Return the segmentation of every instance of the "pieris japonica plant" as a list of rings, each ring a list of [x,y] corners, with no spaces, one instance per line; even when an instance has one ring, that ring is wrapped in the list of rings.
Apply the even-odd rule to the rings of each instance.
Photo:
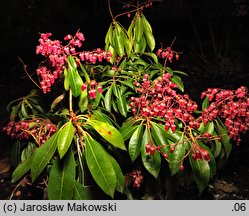
[[[172,46],[160,48],[154,52],[156,46],[151,25],[143,14],[143,9],[151,5],[151,1],[135,5],[125,5],[128,11],[113,17],[105,38],[105,49],[96,48],[90,51],[84,50],[85,37],[79,30],[73,35],[69,34],[61,41],[53,39],[51,32],[40,34],[39,44],[36,48],[36,54],[45,57],[36,70],[37,77],[33,78],[39,88],[31,91],[29,95],[11,102],[8,107],[11,112],[9,124],[3,130],[14,139],[12,155],[15,169],[12,175],[12,182],[28,182],[34,185],[42,185],[49,199],[96,199],[98,193],[102,192],[101,198],[116,198],[129,199],[147,197],[162,198],[177,185],[177,181],[172,182],[171,178],[177,179],[182,178],[194,179],[200,192],[204,190],[211,178],[215,175],[216,169],[225,163],[232,149],[232,142],[240,143],[240,134],[249,131],[249,99],[246,87],[241,87],[236,90],[210,89],[202,93],[203,102],[200,107],[185,91],[181,76],[187,75],[180,71],[171,69],[168,64],[179,59],[179,52],[173,50]],[[124,28],[116,19],[121,15],[134,15],[128,28]],[[41,99],[53,98],[48,108],[41,105],[40,94],[45,94]]]

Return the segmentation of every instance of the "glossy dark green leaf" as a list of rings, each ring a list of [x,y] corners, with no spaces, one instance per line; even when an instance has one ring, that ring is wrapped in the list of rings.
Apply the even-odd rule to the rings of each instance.
[[[107,91],[104,98],[105,107],[107,111],[111,112],[112,102],[111,104],[112,100],[112,90],[113,86],[111,84],[111,86]]]
[[[85,150],[86,158],[87,165],[92,176],[95,181],[104,192],[113,198],[114,196],[114,192],[116,188],[117,184],[117,179],[116,174],[111,161],[108,154],[104,149],[98,142],[88,135],[86,135],[85,138],[86,146]]]
[[[178,76],[173,75],[175,76],[171,77],[171,81],[176,84],[181,91],[184,92],[184,85],[180,77]]]
[[[93,128],[107,141],[114,146],[123,150],[126,150],[126,147],[125,147],[123,138],[119,131],[114,127],[111,125],[110,125],[107,123],[95,120],[89,119],[88,120],[88,121]]]
[[[107,33],[105,37],[105,44],[109,44],[112,40],[112,34],[113,32],[112,31],[113,29],[112,22],[108,29]]]
[[[136,129],[132,136],[131,137],[129,142],[129,146],[128,148],[130,157],[132,161],[133,161],[137,158],[141,151],[141,145],[143,133],[143,126],[141,123]]]
[[[129,120],[125,122],[124,122],[122,126],[119,130],[119,131],[121,134],[124,140],[125,141],[129,139],[137,128],[137,125],[134,125],[135,121],[133,120]]]
[[[151,139],[150,134],[147,127],[146,128],[143,135],[142,140],[141,150],[142,160],[144,166],[149,172],[151,174],[156,178],[158,177],[160,171],[161,165],[161,159],[160,155],[156,150],[153,155],[148,154],[147,155],[145,146],[149,143]]]
[[[89,100],[88,99],[88,95],[87,90],[83,90],[85,91],[81,91],[81,92],[78,104],[79,107],[81,112],[83,112],[87,109]]]
[[[135,90],[135,88],[134,83],[132,79],[130,79],[126,81],[119,81],[120,83],[131,88],[131,89]]]
[[[70,121],[66,123],[59,131],[57,142],[58,142],[57,146],[59,155],[61,159],[64,155],[65,155],[71,145],[73,139],[74,133],[74,127],[72,122]]]
[[[188,157],[190,162],[194,177],[196,183],[198,187],[200,193],[207,187],[210,177],[210,168],[209,163],[205,160],[204,159],[200,160],[195,160],[190,156]]]
[[[144,34],[146,38],[147,43],[150,49],[150,51],[153,51],[155,47],[155,39],[153,35],[151,26],[145,17],[146,16],[141,16],[143,22],[144,30]]]
[[[216,173],[217,167],[217,166],[215,158],[212,152],[211,152],[209,147],[205,145],[201,142],[198,142],[199,146],[200,146],[208,151],[209,153],[210,160],[208,162],[210,169],[210,178],[211,180]]]
[[[42,146],[38,148],[34,154],[34,156],[31,167],[32,182],[34,182],[46,166],[53,156],[55,152],[57,147],[57,144],[58,130],[54,135],[49,138]]]
[[[81,88],[83,84],[82,78],[80,76],[77,70],[72,69],[68,71],[69,73],[69,85],[72,91],[72,93],[74,97],[78,97],[81,93],[82,92]]]
[[[116,99],[117,103],[118,109],[121,115],[123,115],[125,118],[127,115],[127,103],[124,95],[122,94],[121,93],[119,89],[117,89],[117,95],[118,93],[117,97],[117,101]]]
[[[92,187],[88,186],[84,186],[77,181],[76,180],[74,186],[74,191],[73,200],[90,200],[94,199],[94,196],[91,190]]]
[[[155,145],[164,147],[161,150],[165,153],[169,153],[169,149],[168,144],[169,144],[168,139],[166,133],[166,131],[161,128],[159,124],[152,122],[151,123],[151,132],[153,140],[155,144]]]
[[[134,29],[134,34],[136,42],[139,43],[143,35],[144,27],[143,28],[142,17],[141,19],[140,15],[138,15],[136,21]]]
[[[23,149],[21,156],[21,161],[24,161],[31,157],[34,152],[34,151],[37,147],[34,143],[30,142],[29,142],[27,147]]]
[[[90,78],[87,71],[83,65],[79,62],[80,67],[84,75],[85,80],[88,84],[90,82]]]
[[[171,130],[167,130],[169,131],[165,132],[165,135],[167,139],[173,141],[173,142],[177,142],[181,137],[181,133],[177,132],[177,130],[174,134]],[[164,125],[158,124],[157,125],[157,126],[160,130],[165,131],[165,129]],[[150,123],[154,124],[153,122]]]
[[[148,52],[145,52],[142,54],[148,56],[152,58],[157,65],[158,63],[158,59],[156,54]]]
[[[31,169],[31,165],[33,160],[33,156],[30,157],[26,160],[21,163],[14,171],[12,174],[12,178],[11,182],[14,183],[16,182],[21,178]]]
[[[15,142],[14,143],[12,147],[11,154],[11,163],[13,167],[17,167],[20,161],[21,149],[21,144],[20,140],[18,140]]]
[[[212,122],[208,122],[208,123],[205,128],[205,131],[212,135],[213,135],[214,131],[214,123]]]
[[[21,103],[21,111],[22,115],[24,118],[29,116],[27,108],[24,103]]]
[[[113,40],[114,48],[117,53],[120,57],[123,57],[124,53],[124,40],[123,36],[124,37],[122,33],[120,34],[119,35],[119,31],[122,31],[120,26],[116,23],[115,28],[113,31]]]
[[[75,177],[76,172],[75,171],[75,163],[74,156],[72,150],[69,150],[64,158],[62,159],[57,158],[54,162],[51,169],[49,177],[48,186],[48,196],[50,200],[71,200],[73,196],[74,191]]]
[[[232,143],[230,142],[230,138],[228,134],[226,129],[225,129],[217,122],[216,126],[217,126],[218,131],[217,131],[218,133],[221,137],[223,146],[225,150],[226,154],[226,158],[228,158],[231,152],[232,148]]]
[[[108,124],[113,126],[113,121],[110,117],[99,110],[94,110],[92,114],[92,115],[89,116],[90,119],[99,121],[104,122]]]
[[[69,65],[75,70],[77,69],[77,65],[75,60],[72,55],[69,55],[68,58]]]
[[[116,190],[120,192],[121,193],[123,193],[124,188],[125,184],[125,178],[120,167],[118,163],[113,157],[109,155],[109,158],[111,162],[115,172],[117,180]]]
[[[222,147],[222,143],[217,139],[215,139],[215,143],[214,156],[215,158],[219,156],[221,152]],[[217,136],[217,133],[214,133],[214,136]]]
[[[180,168],[181,162],[186,153],[186,148],[187,150],[188,145],[187,141],[186,141],[183,136],[181,139],[176,142],[174,148],[175,148],[174,152],[169,154],[169,166],[171,173],[172,176],[179,172],[180,170]]]
[[[66,67],[65,66],[63,74],[64,76],[64,89],[68,91],[69,89],[69,73]]]
[[[202,110],[203,110],[209,107],[209,101],[207,95],[202,103]]]

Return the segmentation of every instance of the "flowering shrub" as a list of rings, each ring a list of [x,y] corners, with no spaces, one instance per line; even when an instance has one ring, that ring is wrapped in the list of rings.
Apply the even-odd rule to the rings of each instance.
[[[118,16],[114,17],[105,38],[105,50],[98,48],[91,51],[84,51],[80,50],[85,39],[83,34],[79,31],[73,36],[68,34],[64,39],[66,46],[58,40],[51,40],[51,33],[42,34],[36,49],[36,54],[41,54],[44,58],[36,71],[40,84],[40,90],[33,91],[27,96],[12,102],[8,107],[11,111],[10,123],[3,129],[15,140],[13,155],[17,155],[18,165],[12,175],[12,182],[22,181],[27,182],[31,181],[34,185],[45,182],[49,199],[96,199],[96,188],[112,198],[127,197],[128,199],[137,198],[147,194],[155,194],[151,185],[155,185],[155,192],[165,196],[173,187],[170,183],[171,177],[194,179],[201,193],[216,172],[217,165],[222,166],[230,154],[232,147],[231,139],[240,142],[239,134],[247,132],[249,127],[249,101],[247,89],[243,87],[234,90],[209,89],[200,95],[204,99],[201,110],[184,90],[184,86],[180,76],[186,73],[169,68],[167,63],[179,59],[179,52],[173,51],[171,46],[153,53],[156,45],[151,26],[141,11],[145,8],[150,6],[152,2],[146,2],[123,14],[136,13],[127,31],[117,20]],[[49,108],[41,108],[38,91],[55,98]],[[55,88],[58,95],[54,96],[53,92]],[[162,58],[162,64],[157,58]]]

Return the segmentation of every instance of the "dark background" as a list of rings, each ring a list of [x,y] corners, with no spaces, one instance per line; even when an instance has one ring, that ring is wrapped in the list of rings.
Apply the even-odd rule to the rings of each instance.
[[[169,67],[185,71],[190,76],[184,78],[186,91],[193,98],[199,101],[200,93],[208,87],[237,88],[242,85],[248,86],[249,70],[249,36],[248,30],[249,26],[248,15],[249,0],[162,0],[153,2],[153,7],[146,9],[144,13],[152,26],[156,42],[157,48],[169,46],[175,36],[176,38],[173,49],[182,53],[178,62]],[[34,72],[41,58],[34,53],[39,37],[39,33],[51,32],[54,39],[60,40],[69,33],[73,34],[79,29],[84,33],[86,40],[84,46],[84,50],[93,49],[99,47],[103,48],[105,34],[111,22],[111,18],[108,9],[107,0],[9,0],[0,2],[0,125],[0,129],[9,122],[9,114],[6,109],[7,104],[14,99],[26,95],[31,89],[35,87],[25,74],[21,63],[18,59],[19,56],[27,64],[30,75]],[[11,140],[0,131],[0,158],[8,156],[11,148]],[[125,0],[110,0],[113,14],[116,15],[123,11],[123,3],[132,2]],[[230,160],[236,160],[239,155],[248,158],[245,154],[249,152],[245,139],[240,148],[236,148]],[[130,20],[125,16],[118,19],[127,28]],[[237,166],[245,166],[248,170],[248,161],[239,160]]]

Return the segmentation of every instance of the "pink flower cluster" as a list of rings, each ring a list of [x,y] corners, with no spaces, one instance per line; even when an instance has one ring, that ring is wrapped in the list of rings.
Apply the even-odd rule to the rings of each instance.
[[[210,102],[209,107],[204,110],[201,118],[203,119],[204,124],[206,124],[210,121],[219,116],[225,120],[225,125],[226,125],[231,139],[236,140],[238,145],[239,145],[241,141],[239,133],[241,132],[244,133],[249,130],[249,100],[248,89],[243,86],[235,90],[226,90],[215,88],[211,89],[210,87],[207,91],[203,92],[201,96],[202,98],[207,97]]]
[[[174,133],[176,129],[175,121],[175,117],[179,119],[186,123],[188,123],[190,127],[195,128],[199,128],[200,123],[196,121],[192,113],[197,110],[197,104],[189,98],[188,94],[182,95],[178,94],[174,89],[178,87],[176,84],[170,81],[171,74],[167,73],[153,82],[148,80],[148,74],[143,75],[143,81],[140,85],[138,82],[134,84],[138,87],[136,90],[142,94],[138,97],[131,97],[130,102],[130,106],[132,111],[134,115],[142,117],[152,118],[156,118],[158,117],[165,120],[165,129],[167,132],[170,127]]]
[[[171,47],[167,47],[166,49],[161,49],[163,48],[158,49],[157,54],[157,56],[170,61],[171,64],[174,57],[175,57],[176,60],[180,59],[179,58],[179,53],[172,50]]]
[[[101,95],[103,91],[102,88],[102,86],[98,84],[95,80],[92,80],[88,83],[84,83],[81,88],[82,92],[83,91],[87,90],[88,87],[88,94],[90,99],[95,99],[97,95],[97,91],[100,93]],[[96,88],[97,90],[96,92]]]
[[[75,56],[76,60],[88,63],[96,64],[97,61],[101,62],[105,59],[108,63],[112,56],[111,52],[107,52],[99,48],[95,50],[91,51],[85,51],[81,52],[76,50],[82,46],[82,42],[85,41],[84,35],[80,32],[76,32],[75,36],[70,35],[70,34],[64,37],[64,40],[69,42],[66,46],[63,46],[61,42],[57,40],[51,40],[50,38],[52,34],[50,33],[45,33],[41,34],[41,38],[39,40],[39,44],[36,48],[36,54],[42,54],[46,59],[42,64],[36,71],[37,75],[41,78],[40,84],[44,94],[51,91],[51,87],[57,79],[61,79],[63,76],[63,72],[65,67],[67,63],[68,56],[70,55]]]
[[[54,124],[48,119],[44,119],[38,118],[40,119],[23,120],[18,122],[14,122],[12,121],[8,123],[8,125],[3,128],[4,131],[14,139],[21,139],[19,140],[25,139],[29,139],[32,137],[36,139],[38,145],[41,145],[45,143],[57,130],[57,126]]]

